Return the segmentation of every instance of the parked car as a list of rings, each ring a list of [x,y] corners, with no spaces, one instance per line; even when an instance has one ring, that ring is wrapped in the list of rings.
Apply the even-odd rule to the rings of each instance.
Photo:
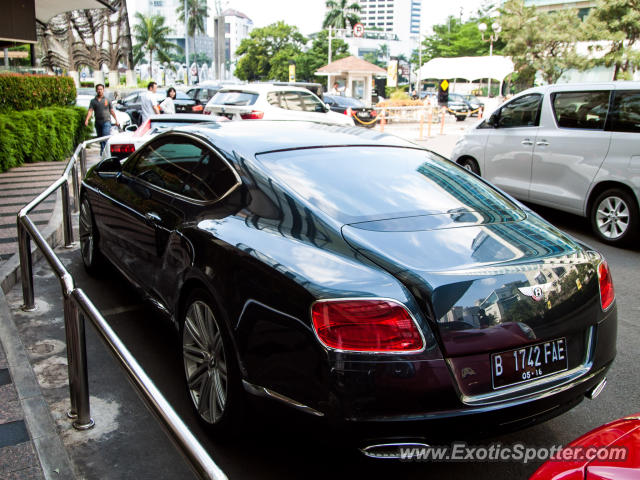
[[[638,237],[640,218],[638,204],[640,187],[640,83],[614,82],[615,83],[553,85],[526,90],[498,108],[491,116],[469,131],[456,145],[452,154],[452,160],[481,175],[517,198],[589,218],[594,232],[599,240],[614,245],[631,244]]]
[[[374,127],[376,123],[377,113],[375,109],[368,107],[361,101],[356,98],[336,95],[327,95],[325,94],[323,99],[332,111],[346,115],[349,115],[349,109],[351,109],[351,114],[355,116],[355,124],[359,126],[370,128]]]
[[[474,109],[472,105],[465,99],[463,95],[454,93],[449,93],[448,98],[448,105],[449,113],[455,115],[457,121],[463,121],[469,116],[473,114],[471,113]]]
[[[116,115],[116,119],[111,114],[111,123],[115,126],[117,117],[117,122],[123,130],[132,124],[130,116],[126,113],[114,108],[114,111]],[[75,105],[83,107],[88,109],[91,101],[96,95],[91,95],[81,94],[76,97]],[[92,135],[95,136],[96,134],[94,126]]]
[[[207,104],[203,113],[223,115],[234,120],[302,120],[341,125],[354,125],[353,119],[332,111],[315,95],[305,88],[289,86],[278,86],[271,84],[258,83],[222,88]]]
[[[201,105],[206,105],[207,103],[223,86],[219,84],[209,83],[204,82],[194,87],[186,90],[186,94],[191,98],[197,101]]]
[[[148,90],[140,90],[131,94],[114,104],[116,109],[127,112],[135,124],[138,125],[142,124],[141,105],[142,96]],[[204,106],[200,102],[189,97],[185,92],[178,90],[174,102],[176,113],[202,113]],[[155,95],[159,105],[167,96],[166,90],[162,89],[157,89]]]
[[[470,116],[478,116],[479,112],[478,113],[479,108],[484,110],[485,105],[484,104],[481,100],[474,95],[468,94],[462,95],[462,97],[469,103],[471,107],[473,112]]]
[[[100,259],[107,258],[174,324],[181,346],[186,395],[200,419],[215,430],[234,429],[243,418],[244,396],[267,397],[341,431],[340,439],[366,438],[369,456],[392,437],[398,442],[417,435],[430,442],[529,426],[567,411],[602,385],[615,353],[617,314],[613,285],[607,264],[600,254],[564,234],[475,175],[441,157],[401,139],[374,131],[307,122],[262,121],[201,124],[161,133],[125,160],[107,158],[90,170],[82,183],[80,217],[81,258],[89,272],[101,273]]]
[[[225,117],[213,116],[205,116],[198,114],[161,114],[152,116],[143,124],[133,131],[128,131],[110,136],[102,155],[104,159],[108,157],[126,158],[154,136],[169,129],[200,123],[207,122],[228,121]]]
[[[318,98],[323,99],[324,93],[324,89],[323,85],[319,83],[307,82],[279,82],[275,81],[277,82],[273,82],[273,85],[282,86],[293,86],[298,87],[305,88],[315,94]]]
[[[547,461],[533,475],[529,480],[631,480],[640,478],[640,413],[636,413],[601,426],[573,441],[557,454],[557,458]]]

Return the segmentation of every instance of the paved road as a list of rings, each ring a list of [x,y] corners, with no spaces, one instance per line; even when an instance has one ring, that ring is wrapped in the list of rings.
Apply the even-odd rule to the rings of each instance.
[[[184,392],[180,354],[175,334],[152,309],[140,302],[117,272],[109,271],[99,280],[85,276],[79,257],[79,251],[59,251],[80,287],[86,291],[172,404],[231,479],[248,478],[336,478],[361,477],[440,478],[446,474],[449,478],[499,479],[527,478],[539,464],[501,463],[484,464],[481,469],[474,463],[441,464],[409,463],[365,459],[354,451],[335,449],[332,436],[323,434],[304,417],[257,405],[252,418],[253,427],[238,439],[212,437],[197,423]],[[610,372],[608,388],[594,401],[586,400],[575,409],[551,421],[524,431],[495,439],[503,444],[523,442],[531,446],[547,446],[565,443],[588,430],[618,417],[640,411],[640,388],[637,381],[637,366],[640,362],[637,340],[640,336],[637,318],[640,306],[637,286],[640,282],[640,251],[616,249],[595,242],[589,231],[587,222],[580,218],[548,210],[540,210],[551,222],[602,251],[611,265],[617,292],[619,315],[619,354]],[[148,451],[169,451],[165,441],[152,448],[162,435],[149,423],[130,425],[140,407],[115,368],[93,335],[89,333],[91,388],[96,400],[95,414],[104,426],[104,416],[116,415],[110,420],[117,428],[95,436],[93,446],[74,447],[84,449],[74,456],[76,462],[84,463],[80,470],[88,473],[96,461],[106,465],[115,456],[112,478],[121,478],[122,468],[130,468],[129,472],[137,471],[135,478],[186,478],[185,466],[167,453],[157,462],[152,455],[141,463],[141,437]],[[29,350],[42,344],[37,330],[22,326],[23,341]],[[121,449],[100,449],[100,442],[109,440],[112,435],[120,435]],[[19,304],[19,290],[15,289],[8,298],[13,306]],[[55,300],[57,287],[53,282],[51,295]],[[113,414],[114,404],[118,404],[118,411]],[[135,448],[126,446],[136,442]]]

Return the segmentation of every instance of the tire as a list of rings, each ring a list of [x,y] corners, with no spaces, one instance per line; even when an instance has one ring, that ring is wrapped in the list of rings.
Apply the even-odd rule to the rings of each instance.
[[[475,159],[468,157],[463,157],[457,160],[457,164],[466,169],[476,174],[476,175],[480,175],[480,172],[479,167]]]
[[[456,122],[464,122],[467,118],[467,116],[465,115],[456,115]]]
[[[83,196],[80,203],[79,224],[80,250],[84,266],[87,272],[93,276],[95,276],[101,272],[104,265],[103,257],[98,247],[99,234],[95,224],[90,204],[86,196]]]
[[[238,367],[232,342],[221,310],[215,306],[212,296],[204,289],[196,289],[189,295],[182,313],[180,333],[185,383],[188,395],[199,418],[213,433],[236,431],[241,424],[244,411],[244,395],[242,389],[240,371]]]
[[[611,245],[618,246],[629,244],[638,238],[639,219],[638,206],[635,200],[630,194],[623,190],[618,188],[614,188],[605,191],[598,195],[592,205],[590,213],[590,220],[593,231],[600,241]]]

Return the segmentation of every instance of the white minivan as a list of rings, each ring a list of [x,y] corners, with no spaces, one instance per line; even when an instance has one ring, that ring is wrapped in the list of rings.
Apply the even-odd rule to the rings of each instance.
[[[533,88],[522,92],[502,105],[490,116],[467,132],[456,144],[451,157],[453,161],[490,181],[507,192],[522,200],[589,217],[593,230],[600,240],[613,245],[628,244],[639,235],[640,162],[640,82],[613,82],[593,84],[560,84]]]

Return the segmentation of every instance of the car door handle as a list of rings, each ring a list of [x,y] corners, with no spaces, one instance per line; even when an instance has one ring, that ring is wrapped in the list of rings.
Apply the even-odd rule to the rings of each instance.
[[[148,212],[144,216],[146,220],[152,223],[159,223],[162,221],[161,217],[157,214],[153,212]]]
[[[532,146],[533,144],[533,142],[529,139],[527,138],[521,141],[522,146],[523,145],[528,146]]]
[[[550,144],[545,140],[540,141],[536,142],[536,145],[539,146],[547,146]]]

